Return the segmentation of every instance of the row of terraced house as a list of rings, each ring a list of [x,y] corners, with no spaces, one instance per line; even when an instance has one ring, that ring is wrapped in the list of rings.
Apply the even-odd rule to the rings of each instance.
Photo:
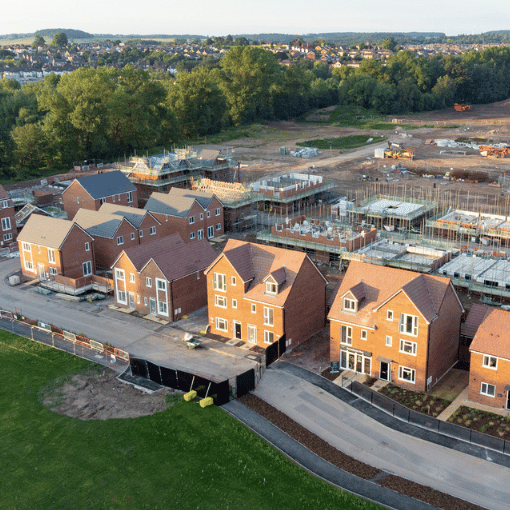
[[[76,179],[64,194],[64,205],[71,219],[66,220],[33,214],[18,237],[22,273],[29,278],[37,278],[42,282],[87,281],[109,274],[117,306],[173,321],[207,304],[210,333],[265,348],[284,338],[286,347],[291,349],[323,330],[328,319],[330,326],[330,360],[332,372],[348,371],[388,381],[414,390],[429,391],[462,357],[470,359],[470,400],[495,407],[510,409],[510,345],[505,334],[510,312],[474,305],[467,316],[449,278],[352,261],[331,299],[326,301],[326,279],[305,252],[279,248],[230,239],[220,255],[215,252],[207,240],[224,233],[222,204],[214,194],[175,188],[166,193],[153,193],[142,210],[137,207],[136,187],[119,171]]]

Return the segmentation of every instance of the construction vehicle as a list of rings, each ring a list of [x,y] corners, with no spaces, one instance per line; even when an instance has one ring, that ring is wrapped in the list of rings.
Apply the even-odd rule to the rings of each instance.
[[[415,148],[408,148],[406,149],[402,148],[397,150],[389,149],[384,152],[384,158],[393,159],[398,159],[413,160],[414,158]]]
[[[503,158],[510,154],[510,147],[497,148],[492,146],[479,146],[480,155],[483,156],[495,158]]]
[[[472,110],[472,105],[465,104],[461,103],[455,103],[454,106],[454,110],[457,111],[462,111],[460,112],[468,111]]]

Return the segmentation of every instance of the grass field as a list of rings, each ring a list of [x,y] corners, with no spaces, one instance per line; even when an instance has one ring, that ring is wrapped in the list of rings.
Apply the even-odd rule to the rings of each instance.
[[[320,149],[336,149],[345,150],[352,149],[367,145],[384,142],[387,138],[382,136],[374,137],[370,137],[366,135],[352,135],[348,136],[322,139],[310,140],[298,143],[296,145],[307,147],[312,147]]]
[[[2,489],[0,493],[0,508],[11,509],[159,509],[334,509],[375,509],[381,507],[338,490],[304,471],[217,407],[200,408],[196,403],[179,402],[160,413],[135,419],[121,419],[102,421],[83,421],[54,413],[40,403],[41,391],[54,387],[54,380],[91,368],[90,363],[62,352],[41,345],[0,330],[0,358],[2,362],[0,381],[0,450],[2,470]]]

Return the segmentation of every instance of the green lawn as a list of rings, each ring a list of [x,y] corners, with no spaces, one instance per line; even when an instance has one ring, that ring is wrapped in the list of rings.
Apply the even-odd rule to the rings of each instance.
[[[371,137],[367,135],[352,135],[333,138],[310,140],[298,143],[295,145],[306,147],[312,147],[320,149],[338,149],[345,150],[352,149],[367,145],[384,142],[387,138],[381,136],[375,137]]]
[[[2,472],[2,489],[0,493],[0,508],[15,509],[172,509],[291,509],[311,508],[374,509],[381,507],[343,492],[308,474],[220,409],[213,406],[203,409],[196,403],[179,402],[161,413],[135,419],[120,419],[104,421],[83,421],[55,414],[41,404],[39,400],[40,391],[58,379],[91,367],[86,361],[0,330],[0,358],[2,362],[0,381],[0,449]]]

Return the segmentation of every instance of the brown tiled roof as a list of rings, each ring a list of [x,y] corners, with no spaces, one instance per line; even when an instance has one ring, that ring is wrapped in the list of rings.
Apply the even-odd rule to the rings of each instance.
[[[280,306],[284,305],[294,282],[307,257],[305,253],[231,239],[227,243],[222,255],[227,258],[244,282],[250,281],[245,298]],[[285,280],[280,286],[277,296],[266,294],[264,280],[272,272],[280,270],[285,265]],[[211,265],[208,270],[215,266]]]
[[[3,186],[3,185],[0,184],[0,199],[10,198],[10,196]]]
[[[478,352],[510,360],[510,343],[508,333],[510,330],[510,312],[496,308],[486,307],[489,308],[482,322],[479,326],[470,347],[470,351]]]
[[[360,282],[350,289],[349,290],[358,302],[362,300],[361,299],[365,297],[365,289],[364,282]]]
[[[492,308],[486,305],[476,303],[472,305],[465,321],[461,326],[461,335],[473,339],[480,325],[483,321],[485,317],[492,309]]]
[[[174,234],[152,242],[128,248],[123,252],[131,261],[139,273],[152,259],[156,263],[168,281],[172,281],[206,268],[209,266],[216,256],[216,253],[207,240],[199,240],[192,243],[185,243],[182,239],[179,234]],[[120,259],[121,255],[116,262]]]
[[[270,275],[278,285],[280,285],[284,283],[286,279],[286,276],[285,267],[282,267],[278,269],[271,272],[264,280],[265,281]]]
[[[451,281],[447,278],[430,275],[354,261],[351,261],[348,269],[337,292],[328,317],[332,319],[341,320],[373,328],[375,321],[375,311],[385,302],[399,292],[404,291],[429,323],[437,316],[442,302]],[[363,280],[364,298],[358,307],[358,312],[355,314],[343,312],[341,299],[344,294],[357,286]]]
[[[71,230],[75,222],[67,220],[50,217],[37,214],[32,214],[18,236],[17,240],[55,249],[59,249]]]

